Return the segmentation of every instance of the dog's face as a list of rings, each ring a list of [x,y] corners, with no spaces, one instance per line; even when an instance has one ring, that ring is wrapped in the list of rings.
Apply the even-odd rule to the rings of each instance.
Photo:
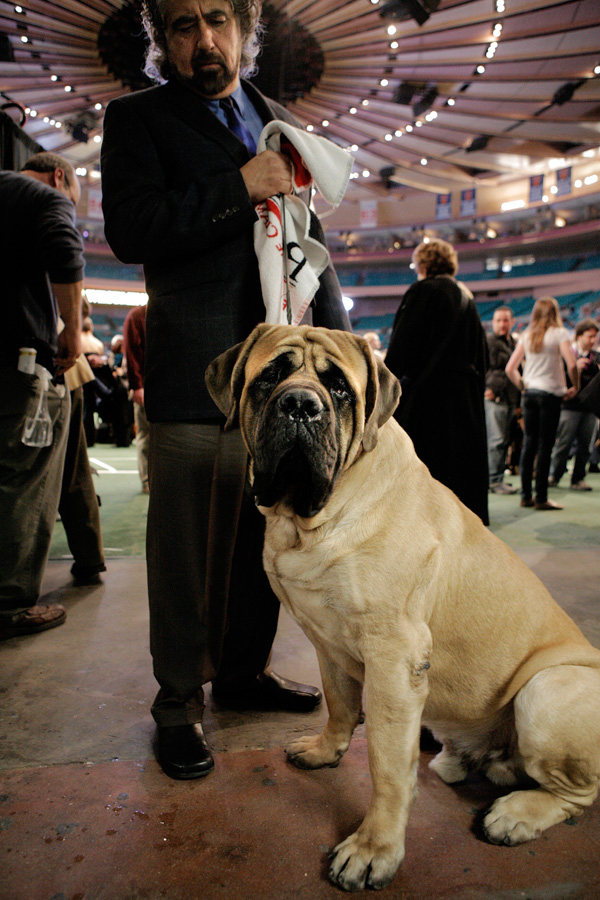
[[[354,462],[361,452],[372,450],[376,446],[378,429],[392,414],[398,403],[400,390],[397,380],[373,353],[363,339],[348,333],[321,328],[259,325],[245,341],[223,354],[210,365],[206,374],[207,386],[217,405],[228,418],[227,428],[238,422],[252,462],[254,492],[257,505],[267,508],[282,503],[299,516],[309,518],[317,514],[325,505],[340,473]]]

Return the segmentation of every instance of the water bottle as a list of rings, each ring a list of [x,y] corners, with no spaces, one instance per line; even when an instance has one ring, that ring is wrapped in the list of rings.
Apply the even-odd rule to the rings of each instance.
[[[47,394],[51,377],[49,371],[35,363],[35,373],[38,377],[40,390],[38,405],[35,414],[26,418],[24,424],[21,440],[23,444],[33,447],[43,448],[51,445],[53,438],[53,426],[48,407]]]

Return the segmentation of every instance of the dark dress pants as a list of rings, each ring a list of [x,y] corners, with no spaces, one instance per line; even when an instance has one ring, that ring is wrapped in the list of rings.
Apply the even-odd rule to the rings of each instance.
[[[559,420],[562,400],[556,395],[541,390],[526,390],[523,395],[522,403],[524,430],[524,436],[519,468],[521,480],[521,494],[524,499],[531,499],[534,463],[536,472],[535,483],[535,501],[543,504],[547,499],[549,473],[551,456]]]
[[[68,544],[76,565],[84,569],[101,571],[105,562],[98,501],[88,456],[83,417],[84,397],[81,385],[71,392],[71,412],[67,445],[59,505],[59,512],[66,535]]]
[[[221,687],[243,684],[263,671],[268,661],[277,626],[279,604],[271,590],[262,566],[263,519],[256,509],[247,485],[247,455],[239,431],[224,432],[219,425],[188,423],[150,423],[149,472],[150,491],[147,542],[148,587],[150,608],[150,637],[155,677],[161,687],[151,710],[158,725],[188,724],[201,721],[204,705],[202,684],[217,677]]]

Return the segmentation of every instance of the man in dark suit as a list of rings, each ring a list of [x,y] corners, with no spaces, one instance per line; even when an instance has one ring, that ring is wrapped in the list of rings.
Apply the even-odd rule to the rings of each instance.
[[[143,263],[148,293],[145,400],[150,427],[150,496],[147,545],[151,643],[155,676],[161,686],[152,710],[158,726],[158,758],[166,773],[175,778],[196,778],[215,766],[202,732],[203,684],[212,679],[213,697],[221,704],[241,708],[313,709],[322,698],[316,688],[291,682],[271,672],[268,664],[279,608],[261,566],[263,526],[246,485],[247,457],[238,432],[223,432],[223,420],[203,384],[206,365],[222,351],[243,340],[265,315],[253,238],[255,204],[277,193],[291,194],[291,168],[286,156],[270,151],[254,155],[262,125],[276,118],[294,122],[284,108],[265,98],[239,74],[251,72],[258,47],[256,33],[260,10],[260,0],[147,0],[143,15],[150,42],[146,71],[163,84],[116,100],[106,110],[102,160],[106,237],[120,260]],[[350,329],[332,267],[323,274],[312,312],[315,325]]]

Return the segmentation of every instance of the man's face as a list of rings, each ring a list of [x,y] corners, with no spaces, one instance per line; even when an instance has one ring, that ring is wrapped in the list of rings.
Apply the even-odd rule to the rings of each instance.
[[[496,311],[493,316],[492,323],[493,333],[499,336],[505,336],[510,333],[514,321],[513,317],[509,312],[503,311]]]
[[[228,0],[167,0],[164,14],[167,55],[175,76],[181,81],[187,84],[203,96],[216,99],[227,96],[238,86],[242,44],[240,28]]]
[[[589,329],[581,334],[577,339],[577,344],[580,351],[584,353],[589,353],[594,347],[598,332],[593,329]]]

